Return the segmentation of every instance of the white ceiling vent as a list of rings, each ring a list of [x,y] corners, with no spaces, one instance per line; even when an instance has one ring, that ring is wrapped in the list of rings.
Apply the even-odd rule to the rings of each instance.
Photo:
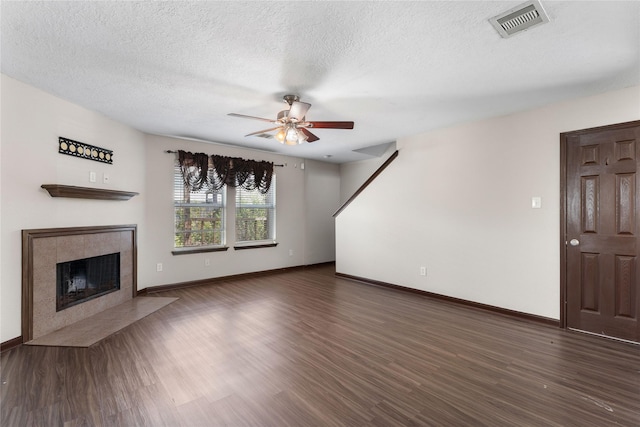
[[[503,38],[507,38],[513,35],[543,23],[549,22],[549,18],[538,0],[531,0],[494,17],[489,19],[489,21]]]
[[[254,134],[253,136],[267,139],[271,139],[275,137],[271,134],[265,133]]]

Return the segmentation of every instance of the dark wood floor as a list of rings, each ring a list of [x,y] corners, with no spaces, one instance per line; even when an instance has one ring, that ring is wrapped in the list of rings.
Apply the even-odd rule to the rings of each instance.
[[[424,296],[334,278],[332,266],[325,266],[162,293],[158,296],[176,296],[181,299],[88,349],[20,346],[1,354],[2,385],[1,426],[409,426],[418,425],[447,426],[640,426],[640,346],[601,339],[429,299]]]

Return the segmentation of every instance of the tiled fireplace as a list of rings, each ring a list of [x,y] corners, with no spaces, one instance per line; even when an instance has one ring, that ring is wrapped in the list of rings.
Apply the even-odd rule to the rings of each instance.
[[[136,296],[136,225],[116,225],[111,226],[62,228],[27,230],[22,231],[23,248],[22,336],[24,342],[38,338],[61,328],[84,320],[93,315],[120,304]],[[67,302],[62,308],[60,302]]]

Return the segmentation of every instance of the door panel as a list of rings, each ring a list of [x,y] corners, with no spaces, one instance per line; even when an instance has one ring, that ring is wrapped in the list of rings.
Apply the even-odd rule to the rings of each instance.
[[[637,270],[640,251],[638,204],[640,200],[638,143],[640,136],[640,121],[609,127],[563,134],[566,153],[564,189],[565,199],[565,271],[566,327],[614,337],[640,342],[640,277]]]

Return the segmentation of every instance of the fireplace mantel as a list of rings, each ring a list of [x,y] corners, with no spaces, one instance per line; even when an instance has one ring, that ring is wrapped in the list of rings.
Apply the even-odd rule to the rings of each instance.
[[[111,200],[128,200],[140,193],[133,192],[84,187],[73,186],[54,184],[44,184],[40,186],[48,191],[51,197],[83,198],[88,199]]]

